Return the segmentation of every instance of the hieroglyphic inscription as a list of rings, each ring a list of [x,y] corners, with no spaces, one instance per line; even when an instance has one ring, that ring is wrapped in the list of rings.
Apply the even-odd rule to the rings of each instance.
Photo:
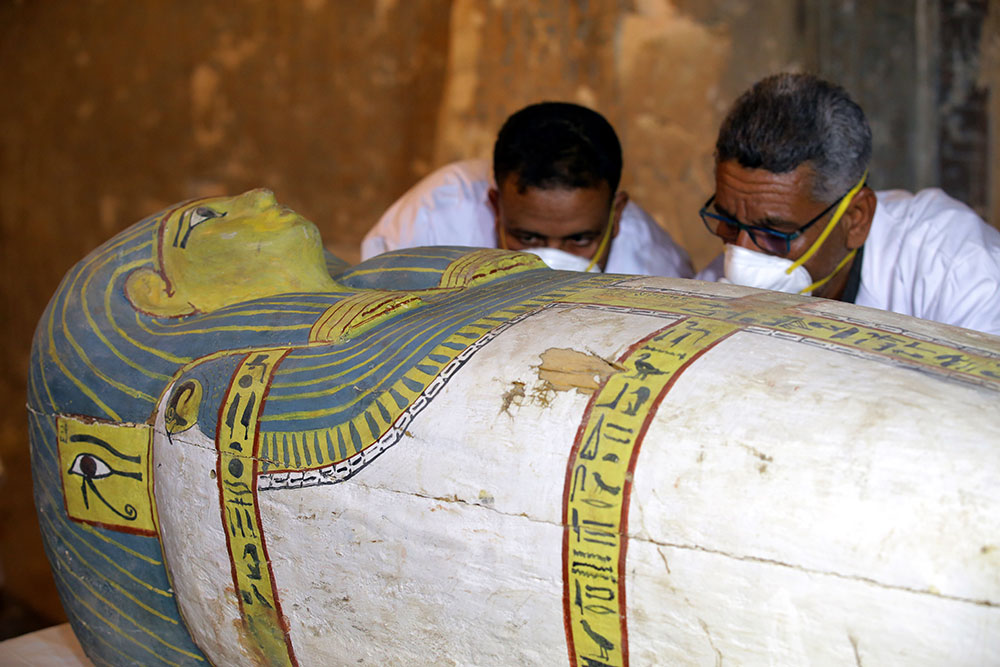
[[[811,312],[802,304],[785,305],[773,303],[770,294],[730,299],[693,295],[677,290],[633,289],[617,287],[613,289],[582,290],[563,301],[573,303],[596,303],[626,307],[653,308],[682,315],[717,319],[739,325],[748,332],[786,338],[793,341],[873,358],[880,358],[895,364],[922,368],[971,384],[994,386],[1000,385],[1000,359],[988,352],[883,324],[876,324],[846,317]]]
[[[255,479],[259,455],[258,422],[272,374],[287,350],[250,352],[237,368],[221,411],[216,440],[218,453],[217,471],[221,499],[222,519],[230,555],[234,584],[245,628],[270,665],[297,665],[280,611],[277,594],[269,562],[257,504]]]
[[[565,485],[564,595],[571,662],[575,665],[624,666],[628,664],[624,575],[628,503],[635,460],[650,419],[670,384],[696,357],[738,329],[739,325],[713,320],[690,318],[660,330],[635,346],[619,362],[626,370],[612,375],[592,399],[572,452]]]
[[[918,336],[912,332],[899,332],[811,316],[807,317],[785,317],[764,318],[757,324],[745,327],[749,333],[763,333],[767,335],[780,335],[783,331],[790,339],[809,344],[811,339],[918,366],[928,367],[962,380],[978,384],[995,384],[1000,382],[1000,359],[990,357],[978,352]]]

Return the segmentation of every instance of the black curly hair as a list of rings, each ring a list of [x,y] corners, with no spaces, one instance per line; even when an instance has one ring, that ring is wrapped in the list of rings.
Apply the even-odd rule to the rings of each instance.
[[[494,148],[493,163],[494,175],[498,186],[513,175],[519,192],[531,187],[544,189],[563,188],[573,189],[597,187],[603,182],[607,183],[613,196],[619,184],[622,167],[622,154],[620,142],[612,126],[602,115],[586,107],[566,102],[542,102],[525,107],[509,117],[500,129]]]

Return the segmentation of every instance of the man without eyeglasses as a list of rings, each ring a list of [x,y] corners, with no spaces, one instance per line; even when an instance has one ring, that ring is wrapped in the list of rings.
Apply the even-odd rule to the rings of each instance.
[[[622,165],[621,145],[613,128],[601,114],[580,105],[562,102],[541,102],[524,108],[510,116],[500,130],[494,148],[492,171],[486,160],[471,160],[449,164],[423,179],[389,208],[364,239],[361,250],[362,260],[395,249],[429,245],[447,245],[500,248],[536,253],[552,268],[571,270],[686,277],[693,275],[688,256],[659,225],[619,188]]]
[[[984,223],[971,209],[935,188],[913,194],[899,190],[874,192],[867,184],[873,139],[863,111],[840,87],[808,74],[784,73],[762,79],[738,99],[722,123],[716,145],[716,191],[699,213],[708,230],[725,241],[724,254],[696,277],[841,300],[1000,335],[1000,232]]]

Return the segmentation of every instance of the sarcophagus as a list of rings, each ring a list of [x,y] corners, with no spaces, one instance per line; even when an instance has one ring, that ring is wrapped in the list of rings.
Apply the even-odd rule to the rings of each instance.
[[[137,223],[95,251],[68,274],[36,330],[28,395],[37,504],[47,550],[68,616],[87,653],[99,664],[377,664],[546,665],[711,664],[987,664],[1000,662],[1000,340],[992,336],[835,302],[691,281],[550,271],[533,256],[492,250],[429,248],[393,253],[350,267],[324,255],[316,228],[256,190],[241,197],[188,202]]]

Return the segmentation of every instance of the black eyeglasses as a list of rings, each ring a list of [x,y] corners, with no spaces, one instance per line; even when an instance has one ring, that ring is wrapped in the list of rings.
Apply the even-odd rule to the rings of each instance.
[[[829,213],[848,193],[844,194],[821,212],[815,217],[793,232],[784,232],[764,227],[753,225],[747,225],[729,217],[709,210],[711,205],[715,198],[714,193],[699,211],[699,215],[709,232],[721,238],[728,243],[735,243],[741,231],[746,231],[756,246],[769,254],[786,255],[790,252],[791,243],[813,225]],[[709,219],[724,223],[724,225],[712,224]]]

